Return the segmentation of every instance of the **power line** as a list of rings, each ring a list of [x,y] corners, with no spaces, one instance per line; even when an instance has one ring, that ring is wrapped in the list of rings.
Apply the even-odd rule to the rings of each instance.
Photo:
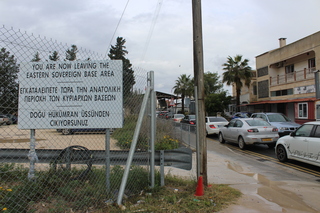
[[[143,61],[146,53],[152,36],[156,21],[157,21],[158,17],[162,4],[163,0],[158,0],[157,6],[155,10],[154,15],[149,31],[146,41],[145,46],[143,50],[141,61]]]
[[[111,43],[113,40],[117,31],[121,21],[128,5],[130,0],[127,0],[127,2],[125,6],[121,16],[115,30],[108,46],[108,48],[112,47],[111,46]],[[109,49],[107,49],[105,56],[106,58],[109,50]]]

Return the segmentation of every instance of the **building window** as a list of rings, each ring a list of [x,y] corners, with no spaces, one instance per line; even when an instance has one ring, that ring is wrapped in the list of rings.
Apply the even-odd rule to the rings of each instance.
[[[253,85],[253,95],[257,95],[257,85]]]
[[[315,62],[315,58],[311,58],[313,59],[309,59],[308,62],[308,68],[310,69],[311,68],[315,68],[316,66]]]
[[[320,106],[318,103],[316,106],[316,118],[318,122],[320,119]]]
[[[262,81],[258,82],[258,98],[265,98],[269,97],[269,81],[267,80]]]
[[[293,64],[291,65],[285,66],[285,70],[286,74],[291,73],[295,72],[294,71],[294,65]]]
[[[293,93],[293,89],[288,89],[286,90],[281,90],[275,91],[271,91],[271,97],[281,96],[292,95]]]
[[[268,67],[265,67],[257,69],[257,73],[258,77],[264,76],[268,75]]]
[[[306,103],[298,103],[299,117],[300,118],[302,118],[307,119],[308,117],[308,104]]]
[[[317,70],[316,69],[316,59],[315,58],[311,58],[308,60],[308,64],[309,72]]]

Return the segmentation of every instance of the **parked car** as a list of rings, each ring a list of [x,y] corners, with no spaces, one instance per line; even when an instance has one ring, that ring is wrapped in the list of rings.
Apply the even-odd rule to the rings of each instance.
[[[5,124],[10,125],[11,123],[9,119],[6,115],[2,114],[0,114],[0,125],[4,125]]]
[[[320,121],[315,121],[313,122],[309,122],[305,123],[301,126],[295,131],[286,136],[280,138],[277,142],[275,150],[277,158],[280,162],[284,162],[290,159],[299,161],[317,166],[320,166],[320,159],[319,155],[320,151]]]
[[[106,128],[88,128],[86,129],[57,129],[57,131],[62,133],[64,135],[69,135],[77,132],[78,133],[104,133],[106,132]]]
[[[268,112],[266,113],[254,113],[250,116],[253,118],[260,118],[268,122],[272,125],[278,128],[278,133],[280,137],[285,136],[283,135],[288,135],[292,132],[296,130],[297,128],[301,126],[301,125],[291,121],[290,119],[283,114],[282,113]]]
[[[172,118],[172,120],[176,123],[180,123],[181,121],[185,116],[184,114],[174,114]]]
[[[168,111],[161,111],[159,112],[157,117],[160,118],[165,119],[166,117],[166,113],[167,115]]]
[[[165,117],[163,118],[167,119],[169,119],[173,118],[174,114],[173,112],[168,112],[164,115]]]
[[[10,114],[5,115],[7,116],[10,122],[8,123],[13,124],[17,124],[18,118],[17,116]]]
[[[238,118],[250,118],[252,114],[251,112],[236,112],[238,113],[234,113],[231,118],[231,119]]]
[[[193,125],[197,124],[196,123],[196,115],[186,115],[181,121],[180,123],[188,124]]]
[[[206,135],[219,134],[220,128],[223,127],[229,123],[224,117],[215,117],[211,116],[213,117],[207,117],[205,118],[206,126]]]
[[[235,118],[229,122],[229,124],[222,128],[220,128],[219,139],[220,143],[224,143],[226,141],[238,143],[240,149],[245,149],[246,145],[257,144],[265,144],[269,146],[269,148],[273,148],[279,138],[278,132],[277,128],[266,121],[258,118]]]

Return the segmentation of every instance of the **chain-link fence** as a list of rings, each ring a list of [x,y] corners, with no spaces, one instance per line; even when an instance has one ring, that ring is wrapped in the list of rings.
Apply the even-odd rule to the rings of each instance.
[[[132,67],[123,61],[109,60],[103,56],[87,50],[79,48],[75,45],[63,44],[53,40],[2,26],[0,30],[0,109],[2,125],[0,129],[0,211],[5,209],[10,212],[63,212],[70,210],[84,212],[88,210],[102,208],[111,203],[117,198],[125,169],[126,162],[134,135],[148,80],[147,72],[141,69]],[[135,149],[138,157],[133,159],[127,179],[123,197],[127,197],[139,193],[150,185],[149,158],[150,126],[150,110],[142,116],[141,128]],[[159,135],[160,140],[167,137],[163,133]]]

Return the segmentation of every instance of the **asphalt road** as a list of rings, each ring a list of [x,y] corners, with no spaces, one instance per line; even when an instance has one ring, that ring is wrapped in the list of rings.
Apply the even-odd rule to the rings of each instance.
[[[247,146],[245,150],[241,150],[238,146],[238,144],[234,143],[227,142],[224,144],[220,144],[217,135],[209,135],[207,138],[207,143],[208,151],[214,151],[217,153],[225,152],[220,147],[224,147],[234,152],[251,159],[251,163],[256,162],[271,162],[275,165],[277,165],[283,168],[289,168],[297,170],[295,171],[306,173],[319,179],[318,181],[320,182],[320,167],[315,166],[297,161],[291,160],[287,162],[283,163],[279,162],[277,158],[275,153],[275,149],[271,149],[266,145],[257,145]],[[196,147],[191,138],[190,134],[194,134],[196,130],[195,126],[191,126],[187,125],[189,126],[184,126],[184,133],[188,133],[187,134],[189,138],[186,140],[190,142],[193,147]],[[230,155],[230,153],[226,153],[226,155]]]
[[[307,212],[314,213],[320,212],[320,205],[319,201],[320,193],[320,167],[316,167],[294,161],[282,163],[277,160],[274,149],[270,149],[265,145],[259,145],[249,146],[244,150],[239,149],[237,144],[227,142],[223,144],[220,143],[217,136],[209,136],[207,139],[207,177],[209,183],[226,184],[241,191],[243,195],[237,202],[219,213],[237,213],[241,212],[260,213],[280,213],[284,212],[303,213]],[[189,139],[190,146],[195,148],[195,134],[185,131],[181,134]],[[192,172],[183,175],[190,176],[197,170],[195,164]]]
[[[236,143],[231,143],[227,142],[224,144],[220,144],[220,146],[224,146],[233,151],[242,155],[246,156],[254,161],[264,162],[268,161],[281,166],[285,168],[291,168],[297,170],[295,171],[303,172],[315,177],[320,179],[320,167],[315,166],[297,161],[291,160],[287,162],[283,163],[279,162],[277,158],[275,153],[275,149],[271,149],[266,145],[259,145],[247,146],[245,150],[241,150]],[[214,135],[207,137],[208,140],[208,144],[213,143],[219,143],[218,138],[218,136]],[[210,149],[210,145],[208,149],[209,151]],[[213,150],[210,151],[214,151],[214,148]]]
[[[315,167],[297,162],[293,161],[282,163],[277,160],[275,154],[274,149],[270,149],[265,145],[260,145],[250,146],[244,150],[240,150],[236,144],[228,143],[223,144],[219,143],[217,136],[206,137],[207,141],[207,173],[208,183],[221,184],[226,184],[241,191],[243,195],[238,201],[219,213],[237,213],[241,212],[260,213],[281,213],[285,212],[300,213],[316,213],[320,212],[320,205],[319,201],[320,193],[320,167]],[[180,134],[186,143],[193,148],[195,147],[195,134],[187,131],[180,132]],[[194,158],[192,171],[173,170],[180,176],[193,177],[197,171],[196,161],[197,157],[194,153]]]

